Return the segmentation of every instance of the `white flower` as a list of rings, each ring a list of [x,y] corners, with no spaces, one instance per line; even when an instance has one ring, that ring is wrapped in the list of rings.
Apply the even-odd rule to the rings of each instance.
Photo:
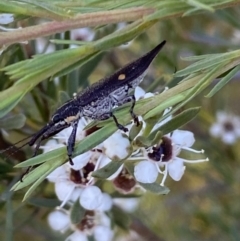
[[[94,239],[97,241],[111,241],[113,237],[114,233],[113,232],[109,227],[103,226],[98,226],[94,228],[94,233],[93,231],[94,237]]]
[[[72,234],[66,238],[66,241],[88,241],[87,235],[84,233],[78,230],[74,232]]]
[[[102,193],[102,201],[100,205],[98,206],[97,210],[100,211],[105,212],[103,211],[108,211],[112,208],[113,202],[113,201],[110,195],[106,193]]]
[[[129,154],[130,156],[131,146],[130,142],[127,136],[119,131],[118,131],[112,135],[103,142],[103,153],[109,158],[116,161],[125,159]]]
[[[55,231],[65,232],[69,227],[70,219],[69,215],[65,212],[61,210],[56,210],[52,212],[48,215],[48,222],[51,228]]]
[[[192,132],[188,131],[176,130],[170,135],[164,136],[161,143],[150,148],[148,148],[147,153],[144,154],[143,157],[137,157],[139,159],[144,159],[135,166],[134,171],[134,175],[137,181],[145,183],[151,183],[155,182],[159,173],[164,174],[161,184],[163,186],[166,180],[168,173],[173,180],[178,181],[181,179],[184,173],[185,169],[184,162],[195,163],[208,161],[208,159],[193,160],[189,160],[183,159],[178,156],[182,149],[197,153],[203,153],[203,150],[199,151],[189,148],[194,144],[195,140]],[[165,167],[165,171],[161,171],[160,167]],[[136,156],[131,158],[136,160]]]
[[[40,146],[40,149],[43,149],[43,153],[49,152],[53,150],[57,149],[61,147],[64,147],[65,145],[61,143],[60,143],[57,141],[53,139],[49,140],[48,140],[44,146]]]
[[[35,46],[37,55],[38,54],[47,53],[51,53],[55,51],[55,46],[52,42],[51,44],[48,39],[44,38],[37,38],[35,41]]]
[[[12,14],[7,13],[4,13],[0,14],[0,24],[8,24],[14,21],[14,15]]]
[[[94,186],[88,186],[83,190],[80,198],[80,202],[81,206],[85,208],[85,209],[92,210],[96,210],[101,204],[102,206],[103,199],[103,195],[101,191],[98,187]]]
[[[147,92],[146,94],[145,89],[144,91],[141,87],[137,86],[135,89],[134,95],[136,99],[136,100],[149,98],[150,97],[154,96],[154,94],[150,92]]]
[[[50,213],[48,217],[48,222],[50,226],[54,231],[58,231],[63,233],[68,230],[72,230],[72,233],[68,236],[66,240],[73,241],[88,241],[88,236],[94,236],[94,240],[99,241],[111,241],[113,237],[114,233],[111,227],[111,221],[109,217],[105,213],[97,211],[98,212],[90,211],[86,211],[86,212],[83,218],[79,223],[75,224],[71,223],[70,214],[67,210],[62,209],[60,210],[56,210]]]
[[[157,179],[158,175],[158,171],[156,168],[155,164],[146,160],[144,161],[142,161],[137,164],[134,169],[134,175],[137,180],[137,181],[145,183],[154,183]]]
[[[218,137],[226,144],[233,145],[236,141],[240,136],[240,118],[234,115],[225,113],[226,112],[218,112],[217,115],[217,120],[210,128],[210,134],[214,137]]]
[[[72,40],[85,41],[92,41],[94,37],[95,33],[91,28],[86,27],[84,28],[74,29],[70,31],[71,38]]]
[[[77,131],[76,136],[76,142],[77,142],[85,138],[86,136],[86,131],[84,129],[90,122],[90,120],[83,117],[82,116],[78,123]],[[54,139],[57,139],[60,143],[64,143],[67,144],[68,142],[69,136],[71,135],[73,128],[71,125],[70,127],[66,128],[58,133],[54,136]]]

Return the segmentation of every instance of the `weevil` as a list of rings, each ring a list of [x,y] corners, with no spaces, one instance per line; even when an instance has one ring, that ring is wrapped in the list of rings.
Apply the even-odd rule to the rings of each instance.
[[[67,152],[70,164],[73,165],[72,156],[74,149],[75,142],[78,123],[80,118],[84,116],[96,120],[104,120],[112,117],[118,128],[123,131],[129,131],[124,126],[119,123],[113,112],[114,108],[122,105],[128,102],[132,102],[130,109],[130,113],[135,123],[138,124],[138,119],[134,112],[135,100],[135,95],[130,93],[140,84],[144,77],[150,64],[165,44],[167,41],[163,41],[153,49],[138,59],[128,64],[113,74],[105,78],[104,78],[77,94],[74,94],[73,98],[69,100],[56,110],[51,119],[45,126],[36,133],[35,133],[27,144],[30,146],[36,145],[33,156],[36,155],[42,141],[58,133],[71,125],[73,128],[67,143]]]

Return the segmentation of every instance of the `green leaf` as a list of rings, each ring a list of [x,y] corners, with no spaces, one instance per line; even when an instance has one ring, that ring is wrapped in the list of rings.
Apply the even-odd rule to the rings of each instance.
[[[3,93],[1,93],[0,102],[0,118],[4,117],[7,113],[13,109],[23,97],[28,91],[24,85],[24,89],[20,95],[17,91],[17,89],[13,91],[12,90],[14,89],[9,88],[8,91],[9,89],[11,93],[10,93],[7,91]],[[19,92],[21,92],[21,88],[20,87]],[[2,97],[4,98],[1,98]]]
[[[97,178],[106,179],[112,175],[112,174],[116,173],[119,168],[123,165],[123,161],[113,161],[103,167],[92,173],[92,176]]]
[[[134,142],[134,146],[135,145],[139,147],[147,147],[151,146],[152,142],[153,141],[149,138],[144,136],[138,136]]]
[[[70,214],[71,223],[74,224],[79,224],[82,220],[83,219],[86,212],[86,211],[80,204],[79,199],[77,199],[71,209]]]
[[[222,88],[233,78],[240,69],[240,65],[237,66],[233,69],[224,77],[218,82],[212,90],[208,93],[206,97],[209,98],[211,98],[213,96]]]
[[[163,135],[165,135],[179,128],[193,119],[199,113],[200,109],[200,107],[196,107],[194,108],[190,108],[182,112],[171,119],[166,123],[161,126],[155,130],[150,134],[149,139],[153,139],[159,130],[162,134]]]
[[[38,155],[27,160],[16,165],[15,168],[23,168],[31,166],[33,166],[46,162],[53,162],[57,159],[60,159],[64,157],[65,155],[65,160],[67,160],[66,153],[66,147],[62,147],[57,149],[56,149],[52,151],[42,154]]]
[[[15,191],[23,188],[33,183],[37,187],[48,175],[50,173],[59,166],[63,164],[66,160],[66,149],[64,153],[64,154],[52,157],[52,159],[47,161],[41,165],[37,167],[33,170],[24,176],[22,181],[17,182],[12,188],[12,190],[16,190]],[[42,155],[38,156],[39,160],[41,156],[44,156]],[[30,159],[25,162],[29,162]],[[51,153],[52,154],[50,151],[49,153],[45,153],[47,154]],[[53,152],[57,150],[52,151]]]
[[[43,207],[47,208],[51,208],[52,209],[58,207],[56,206],[60,206],[61,202],[60,201],[56,199],[42,198],[31,198],[26,202],[34,206],[43,208]]]
[[[91,54],[90,54],[87,56],[83,58],[82,58],[74,63],[69,65],[69,66],[66,67],[55,73],[52,77],[53,78],[57,77],[61,77],[70,73],[74,70],[81,67],[82,66],[83,66],[90,61],[98,54],[99,54],[99,52],[95,52]]]
[[[60,91],[59,94],[59,101],[62,105],[63,104],[69,100],[70,98],[70,97],[66,91]]]
[[[125,230],[129,230],[129,228],[131,221],[129,214],[128,214],[119,208],[115,206],[114,205],[111,211],[112,217],[113,218],[111,218],[114,224]]]
[[[152,193],[164,195],[164,194],[168,194],[170,191],[167,187],[159,185],[158,183],[144,183],[138,182],[139,184],[140,185],[145,189],[148,191],[152,192]]]
[[[129,133],[129,137],[130,141],[134,140],[134,138],[138,135],[142,128],[143,124],[143,123],[141,120],[140,123],[137,127],[137,125],[133,125]]]
[[[157,98],[155,99],[152,100],[154,101],[147,103],[150,105],[155,105],[155,103],[155,101],[162,104],[160,104],[156,105],[156,106],[157,107],[153,108],[144,115],[144,119],[146,120],[160,114],[160,113],[164,113],[162,112],[169,107],[173,106],[182,101],[186,98],[188,92],[187,91],[184,93],[176,93],[176,95],[175,96],[171,96],[165,100],[161,103]]]
[[[82,66],[81,67],[79,71],[79,79],[85,81],[83,80],[87,80],[89,76],[94,70],[102,59],[105,53],[99,52],[95,53],[97,54],[92,55],[92,57]]]
[[[154,137],[154,134],[152,137],[150,134],[149,139],[153,138],[152,139],[152,141],[151,146],[152,146],[159,143],[163,135],[164,134],[160,131],[157,131]]]
[[[175,73],[175,77],[180,77],[195,73],[196,72],[205,70],[211,68],[220,64],[228,63],[229,60],[232,60],[231,61],[236,58],[239,58],[240,52],[239,50],[238,50],[227,53],[217,54],[209,55],[205,55],[206,57],[191,65],[182,70],[178,71]]]
[[[24,126],[26,119],[26,117],[22,114],[17,114],[15,115],[4,117],[1,119],[0,120],[0,128],[7,130],[18,129],[22,128]]]
[[[181,0],[192,6],[198,9],[206,10],[212,12],[214,12],[214,8],[210,7],[212,6],[207,5],[195,0]]]

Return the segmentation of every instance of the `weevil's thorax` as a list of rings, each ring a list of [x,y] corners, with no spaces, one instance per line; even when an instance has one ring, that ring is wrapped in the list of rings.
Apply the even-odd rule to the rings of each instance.
[[[54,125],[64,125],[67,123],[71,124],[72,123],[77,120],[81,117],[81,107],[80,107],[76,105],[76,101],[74,98],[68,101],[60,107],[57,110],[52,117],[51,120]]]

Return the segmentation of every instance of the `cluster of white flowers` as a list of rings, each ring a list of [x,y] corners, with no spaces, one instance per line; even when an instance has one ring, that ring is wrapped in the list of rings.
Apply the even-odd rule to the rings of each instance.
[[[221,111],[218,111],[216,117],[216,121],[210,128],[210,134],[214,137],[221,138],[222,142],[223,142],[226,144],[231,145],[235,143],[240,137],[240,119],[238,116]]]
[[[147,148],[134,148],[127,135],[118,129],[114,134],[93,149],[86,152],[73,158],[74,166],[67,163],[59,167],[47,177],[49,181],[55,183],[55,191],[58,198],[62,203],[60,209],[50,214],[49,219],[49,224],[54,230],[63,231],[70,229],[74,232],[69,236],[68,240],[77,240],[77,236],[86,237],[78,240],[87,240],[87,235],[93,235],[96,240],[112,240],[113,234],[110,225],[110,220],[106,221],[109,218],[103,213],[111,210],[113,203],[121,207],[125,205],[125,210],[132,211],[137,205],[127,204],[128,198],[125,199],[124,205],[121,205],[122,201],[118,201],[102,191],[97,185],[96,178],[92,177],[92,173],[100,169],[110,163],[125,160],[129,163],[130,161],[134,166],[134,172],[130,174],[128,169],[122,164],[117,171],[109,176],[106,180],[111,181],[116,190],[124,195],[134,192],[136,188],[142,187],[138,184],[145,183],[156,183],[159,175],[163,175],[160,185],[164,186],[168,174],[176,181],[180,180],[184,173],[185,168],[184,162],[199,162],[206,161],[209,159],[197,160],[186,160],[178,156],[182,149],[193,152],[201,153],[204,151],[197,151],[190,148],[195,143],[194,134],[188,131],[176,130],[170,134],[162,137],[158,144]],[[47,152],[65,145],[73,128],[69,127],[59,133],[40,148]],[[64,209],[65,206],[71,206],[77,202],[86,210],[85,216],[81,223],[77,225],[71,224],[68,210]],[[82,117],[78,125],[76,141],[80,141],[89,134],[84,128],[90,121]],[[135,91],[136,99],[147,98],[155,94],[147,93],[138,86]],[[142,134],[146,124],[140,116],[139,118],[143,123],[143,129],[138,135]],[[153,130],[160,126],[163,123],[157,123]],[[128,130],[134,125],[128,125]],[[134,201],[129,199],[129,202],[137,203]],[[84,229],[81,224],[85,224]],[[100,234],[101,238],[97,238]],[[59,221],[61,216],[62,221]]]

